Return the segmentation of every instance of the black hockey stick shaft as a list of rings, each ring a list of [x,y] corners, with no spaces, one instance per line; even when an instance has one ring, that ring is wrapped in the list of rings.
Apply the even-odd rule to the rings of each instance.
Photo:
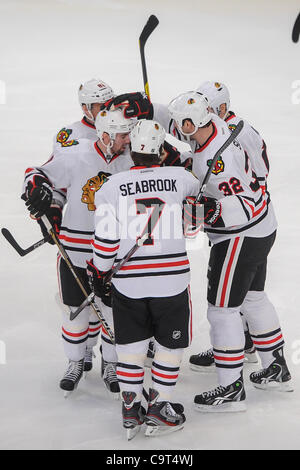
[[[294,43],[297,43],[299,39],[300,33],[300,12],[298,16],[299,17],[297,17],[293,28],[292,35],[292,39]]]
[[[75,279],[78,285],[86,298],[89,296],[80,277],[76,271],[76,269],[68,255],[61,244],[56,234],[56,233],[46,215],[41,217],[41,218],[49,234],[53,240],[62,256]],[[103,316],[100,309],[95,301],[96,300],[91,300],[90,304],[102,325],[107,332],[112,342],[114,342],[114,334],[110,327]]]
[[[212,172],[218,159],[221,155],[227,148],[237,137],[240,133],[243,128],[244,124],[244,123],[241,119],[229,137],[224,143],[218,150],[215,154],[213,158],[210,166],[207,171],[205,176],[202,182],[200,190],[195,200],[195,202],[199,202],[204,193]]]
[[[22,257],[33,251],[49,241],[51,237],[50,236],[50,235],[47,236],[25,249],[20,246],[14,237],[11,233],[7,228],[2,228],[1,231],[3,235],[9,243],[18,253]]]
[[[149,37],[152,33],[159,23],[158,19],[155,15],[151,15],[145,25],[139,38],[139,45],[141,58],[143,78],[144,84],[144,89],[149,99],[150,99],[150,94],[148,80],[146,64],[145,55],[145,45]]]
[[[146,234],[139,238],[138,239],[136,243],[120,261],[107,273],[106,277],[104,277],[104,284],[110,283],[112,278],[122,267],[133,255],[149,236],[147,232]],[[75,311],[71,313],[70,319],[73,320],[77,317],[86,306],[89,305],[94,298],[94,294],[92,292]]]

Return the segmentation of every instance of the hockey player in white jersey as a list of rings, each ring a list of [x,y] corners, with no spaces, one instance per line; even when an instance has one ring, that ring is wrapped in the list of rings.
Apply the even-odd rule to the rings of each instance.
[[[264,192],[267,188],[267,179],[269,171],[269,163],[266,144],[258,132],[243,118],[244,126],[237,139],[246,153],[246,158],[250,160],[253,172],[253,181],[257,180]],[[225,84],[220,82],[206,81],[201,84],[196,90],[207,98],[209,102],[211,112],[217,115],[226,122],[232,132],[241,118],[236,116],[234,112],[230,111],[230,96],[229,91]],[[213,349],[209,349],[201,352],[190,357],[190,366],[192,370],[199,371],[205,371],[211,368],[214,364]],[[243,312],[241,312],[244,326],[245,336],[245,360],[252,363],[257,361],[255,350]]]
[[[52,202],[53,192],[52,188],[66,188],[68,197],[59,234],[59,239],[84,282],[88,292],[89,287],[85,269],[87,260],[91,258],[94,227],[95,195],[108,175],[130,168],[132,162],[129,151],[129,133],[137,121],[133,119],[125,119],[121,111],[102,111],[98,114],[95,122],[98,140],[94,142],[90,139],[80,139],[76,145],[62,147],[54,152],[54,156],[45,164],[39,167],[31,167],[26,170],[24,191],[23,196],[32,215],[38,218],[47,213]],[[61,388],[66,391],[72,391],[77,385],[83,372],[87,341],[92,331],[91,321],[98,325],[98,316],[91,320],[90,307],[86,307],[72,323],[69,318],[70,311],[83,302],[84,298],[82,293],[63,259],[59,255],[58,260],[59,287],[63,303],[69,307],[63,314],[63,323],[62,334],[65,353],[69,361],[69,366],[60,384]],[[114,394],[118,394],[119,389],[115,372],[116,352],[106,333],[102,328],[102,337],[104,341],[102,345],[106,363],[103,377],[106,384]],[[107,321],[111,322],[110,316],[111,308],[102,305]],[[111,249],[107,248],[105,255],[109,257]]]
[[[267,257],[275,240],[277,223],[269,196],[252,177],[252,169],[238,141],[234,141],[219,158],[214,168],[205,190],[205,196],[218,201],[212,223],[206,224],[205,229],[213,245],[211,249],[208,273],[208,318],[211,328],[211,339],[218,376],[219,386],[214,390],[195,396],[195,407],[201,411],[239,411],[245,409],[245,394],[242,375],[244,355],[244,334],[242,321],[239,312],[243,311],[249,326],[250,334],[259,354],[263,367],[262,371],[251,373],[250,379],[256,387],[267,389],[273,386],[280,390],[287,391],[292,390],[290,376],[283,353],[284,342],[277,313],[264,291]],[[210,113],[207,99],[196,92],[188,92],[177,97],[169,104],[169,110],[180,132],[194,143],[193,171],[202,182],[214,155],[230,134],[227,124],[217,116]],[[201,202],[206,204],[204,197]]]
[[[189,285],[190,271],[182,225],[182,214],[183,200],[188,196],[198,194],[200,183],[192,173],[181,167],[160,167],[160,159],[165,132],[157,122],[149,120],[140,121],[131,133],[132,158],[134,163],[130,171],[109,177],[96,196],[94,263],[89,265],[89,273],[93,277],[95,293],[105,295],[104,277],[114,264],[123,257],[136,242],[137,238],[147,234],[147,239],[134,255],[112,278],[112,299],[116,344],[118,359],[117,373],[121,390],[123,425],[127,430],[129,439],[138,431],[145,419],[147,436],[170,432],[182,428],[185,420],[183,406],[172,402],[173,393],[177,380],[184,348],[190,345],[192,330]],[[155,339],[155,354],[152,366],[152,383],[146,415],[141,406],[142,392],[144,380],[144,365],[149,341],[152,335]],[[111,248],[112,258],[104,257],[106,246]]]

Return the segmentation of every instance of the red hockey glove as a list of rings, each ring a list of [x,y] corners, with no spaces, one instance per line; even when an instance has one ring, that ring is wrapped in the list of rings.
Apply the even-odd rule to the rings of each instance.
[[[35,175],[32,180],[28,182],[23,195],[20,197],[27,202],[25,204],[32,215],[36,218],[38,218],[45,214],[50,207],[52,199],[52,186],[50,182],[46,177],[39,175]]]
[[[128,93],[117,96],[105,103],[105,107],[108,111],[114,105],[115,108],[121,107],[124,111],[125,118],[132,118],[136,117],[138,119],[153,119],[153,106],[145,92],[136,92],[134,93]]]
[[[162,161],[161,166],[181,166],[180,153],[177,148],[173,146],[169,143],[166,141],[164,141],[163,146],[163,150]]]
[[[59,235],[62,219],[62,210],[59,206],[55,205],[56,206],[49,206],[51,207],[47,210],[46,215],[50,222],[57,235]],[[40,226],[42,233],[44,237],[48,236],[48,232],[42,220],[41,219],[37,219],[37,221]],[[51,237],[47,242],[53,245],[56,243],[54,241]]]
[[[86,270],[90,287],[96,296],[100,297],[103,303],[107,306],[111,307],[111,283],[105,283],[104,279],[107,272],[102,271],[98,270],[94,264],[92,259],[89,261],[87,261],[87,270]]]

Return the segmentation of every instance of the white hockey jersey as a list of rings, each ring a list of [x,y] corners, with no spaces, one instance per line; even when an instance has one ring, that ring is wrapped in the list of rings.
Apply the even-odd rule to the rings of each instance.
[[[259,184],[256,178],[253,178],[252,168],[248,158],[238,141],[234,141],[220,156],[212,172],[205,190],[205,195],[220,200],[222,204],[222,218],[226,227],[222,228],[204,227],[212,243],[217,243],[240,234],[245,236],[262,237],[270,235],[278,227],[269,195]],[[212,120],[213,124],[213,133],[201,148],[197,143],[193,158],[193,171],[199,179],[203,180],[215,154],[230,135],[230,131],[225,121],[214,115]]]
[[[76,145],[79,139],[88,139],[94,141],[98,139],[95,126],[87,121],[84,116],[81,121],[77,121],[68,126],[64,127],[54,136],[53,143],[53,151],[57,151],[60,147],[66,147]]]
[[[67,204],[63,216],[59,238],[75,266],[86,268],[86,261],[92,258],[92,243],[94,232],[95,195],[105,180],[107,175],[113,174],[128,169],[132,166],[132,160],[128,149],[122,155],[114,155],[111,160],[107,161],[104,155],[95,142],[85,139],[80,139],[77,145],[62,148],[54,152],[54,156],[45,164],[39,167],[27,168],[25,176],[25,186],[28,180],[32,180],[36,174],[41,174],[46,176],[56,188],[66,188],[68,196]]]
[[[132,298],[155,297],[165,297],[172,296],[184,291],[190,282],[190,268],[183,234],[182,221],[182,203],[187,195],[196,195],[199,191],[200,185],[198,179],[190,172],[181,167],[164,167],[154,166],[149,168],[143,167],[134,167],[129,171],[114,175],[107,180],[96,195],[94,258],[94,264],[102,271],[108,271],[114,263],[120,261],[135,244],[138,237],[146,233],[151,235],[145,244],[138,249],[131,259],[114,275],[112,282],[120,293]]]
[[[269,160],[268,160],[266,144],[260,135],[247,121],[243,119],[244,126],[237,139],[246,153],[250,161],[259,183],[264,191],[266,188],[266,182],[269,172]],[[225,120],[230,130],[233,131],[241,118],[236,116],[233,111],[229,113]]]

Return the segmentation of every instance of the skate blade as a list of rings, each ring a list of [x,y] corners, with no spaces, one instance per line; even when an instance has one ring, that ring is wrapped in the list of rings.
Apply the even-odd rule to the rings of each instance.
[[[253,384],[255,388],[267,391],[286,392],[293,392],[294,388],[291,381],[285,382],[277,382],[273,381],[271,382],[267,382],[260,384],[253,383]]]
[[[140,432],[141,426],[134,426],[136,427],[126,429],[127,439],[129,441],[131,440]]]
[[[174,426],[147,426],[145,432],[145,436],[148,437],[153,437],[165,435],[181,430],[184,426],[184,424],[180,424],[182,425]]]
[[[114,401],[119,401],[120,399],[120,392],[114,393],[110,391],[107,389],[106,388],[106,392],[110,399]]]
[[[214,363],[209,366],[198,366],[194,364],[189,363],[189,368],[193,371],[200,373],[209,373],[217,371]]]
[[[75,390],[71,391],[64,391],[64,398],[67,399],[74,391]]]
[[[218,405],[208,405],[194,404],[196,410],[202,412],[212,413],[225,412],[239,412],[246,411],[246,405],[244,401],[240,402],[234,402],[226,403]]]

